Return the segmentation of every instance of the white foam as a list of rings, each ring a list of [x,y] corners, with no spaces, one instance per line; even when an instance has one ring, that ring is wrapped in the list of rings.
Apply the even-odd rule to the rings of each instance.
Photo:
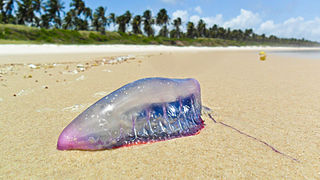
[[[298,47],[280,47],[258,46],[248,46],[238,47],[234,46],[224,47],[196,47],[192,46],[182,47],[173,46],[155,45],[53,45],[49,44],[39,45],[12,45],[0,45],[0,54],[3,55],[33,54],[43,54],[52,53],[56,54],[71,53],[119,53],[142,52],[165,52],[188,51],[213,51],[236,50],[262,50],[260,49],[267,50],[307,50],[311,49],[316,50],[320,48]]]

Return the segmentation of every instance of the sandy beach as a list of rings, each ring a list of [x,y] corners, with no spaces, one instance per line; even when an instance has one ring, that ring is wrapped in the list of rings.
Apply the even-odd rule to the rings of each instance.
[[[91,179],[95,178],[106,179],[267,179],[320,179],[320,59],[295,58],[268,54],[268,50],[274,50],[278,48],[203,48],[191,47],[187,48],[154,46],[99,46],[60,46],[0,45],[0,151],[0,179]],[[80,113],[96,101],[127,83],[146,77],[194,78],[200,81],[203,105],[212,109],[211,115],[216,123],[206,113],[202,116],[207,126],[197,135],[149,144],[121,148],[113,150],[95,151],[60,151],[56,149],[58,137],[63,129]],[[258,53],[262,50],[267,51],[267,61],[259,61]]]

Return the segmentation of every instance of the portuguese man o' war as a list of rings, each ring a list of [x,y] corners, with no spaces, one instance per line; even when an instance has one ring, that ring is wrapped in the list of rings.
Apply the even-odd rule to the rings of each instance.
[[[201,118],[201,102],[200,85],[198,81],[194,79],[179,79],[157,78],[146,78],[135,81],[124,86],[104,97],[88,108],[72,121],[63,131],[60,135],[58,140],[57,147],[60,150],[70,150],[74,149],[81,150],[93,150],[110,149],[137,144],[159,141],[197,134],[204,126],[204,122]]]

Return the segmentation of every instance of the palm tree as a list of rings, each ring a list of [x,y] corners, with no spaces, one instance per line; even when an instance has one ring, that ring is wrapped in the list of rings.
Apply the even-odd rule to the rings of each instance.
[[[167,37],[168,36],[168,32],[167,25],[169,21],[169,17],[167,13],[166,9],[161,9],[158,13],[156,19],[156,24],[162,26],[162,27],[159,33],[159,36]]]
[[[152,14],[150,10],[146,10],[143,14],[143,19],[144,29],[145,33],[149,36],[147,37],[154,36],[154,31],[152,27],[152,26],[154,23],[154,19],[152,18]]]
[[[50,26],[50,19],[48,15],[49,14],[43,14],[42,16],[41,14],[40,27],[42,28],[46,28],[47,30]]]
[[[126,28],[127,27],[128,27],[130,23],[132,17],[132,13],[131,15],[130,11],[126,11],[124,15],[125,17]]]
[[[194,38],[196,34],[196,30],[193,22],[188,22],[187,25],[187,37],[190,38]]]
[[[61,15],[63,12],[64,7],[64,3],[59,0],[48,0],[45,4],[46,9],[47,13],[46,15],[49,22],[49,23],[52,22],[56,28],[60,28],[62,25]],[[43,20],[46,20],[45,17],[43,17]]]
[[[64,18],[64,22],[63,27],[65,29],[75,29],[76,23],[75,25],[75,20],[76,14],[74,10],[72,9],[71,9]]]
[[[205,23],[201,18],[198,23],[197,28],[198,36],[201,37],[205,37],[206,35],[206,24]]]
[[[92,19],[92,10],[89,8],[85,6],[85,2],[82,0],[72,0],[71,4],[70,2],[70,7],[71,7],[69,15],[67,14],[68,17],[67,20],[71,20],[72,21],[68,24],[74,24],[70,26],[68,26],[73,28],[76,30],[88,30],[89,26],[88,22],[88,18]]]
[[[4,22],[3,21],[4,16],[5,17],[4,2],[4,0],[0,0],[0,23]]]
[[[40,19],[35,15],[35,11],[39,13],[41,9],[41,1],[37,0],[22,0],[17,2],[18,4],[17,18],[18,24],[30,24],[33,26],[39,25],[39,23]]]
[[[17,3],[17,1],[15,0],[7,0],[4,6],[4,10],[3,8],[4,12],[3,21],[5,23],[11,23],[15,24],[15,20],[16,21],[14,16],[13,15],[14,8]]]
[[[142,34],[141,28],[141,24],[142,18],[140,15],[136,15],[133,19],[132,24],[132,32],[135,34]]]
[[[182,21],[180,17],[178,17],[178,18],[174,20],[173,24],[175,27],[175,33],[174,37],[176,38],[180,38],[180,33],[181,35],[180,28]]]
[[[252,29],[245,29],[244,35],[246,40],[249,40],[251,38],[253,31]]]
[[[214,24],[210,29],[209,27],[209,37],[212,38],[217,38],[218,29],[218,25]]]
[[[116,18],[115,13],[110,13],[108,17],[107,18],[107,22],[108,20],[107,25],[109,26],[112,22],[114,28],[116,22]]]
[[[105,28],[107,24],[107,19],[105,15],[106,10],[107,9],[101,6],[99,6],[96,10],[94,14],[93,15],[93,20],[92,24],[96,31],[98,31],[102,33],[103,34],[105,34]]]
[[[126,26],[125,19],[126,19],[124,15],[120,15],[122,16],[117,16],[116,18],[116,22],[118,25],[118,32],[123,32],[123,34],[126,30]]]
[[[226,37],[226,29],[222,28],[224,27],[219,27],[218,29],[217,36],[218,38],[225,39]]]
[[[118,16],[116,18],[116,22],[119,26],[118,27],[118,32],[120,32],[125,33],[126,31],[127,25],[130,23],[131,17],[132,16],[130,12],[129,11],[125,11],[127,12],[123,14],[124,15]]]

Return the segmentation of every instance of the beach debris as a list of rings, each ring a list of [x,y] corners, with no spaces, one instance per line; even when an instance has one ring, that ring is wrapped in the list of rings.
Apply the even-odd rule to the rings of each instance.
[[[144,78],[128,84],[106,96],[101,99],[82,113],[67,126],[60,135],[57,145],[58,150],[69,150],[73,149],[84,150],[88,150],[111,149],[130,145],[167,140],[180,137],[195,135],[199,133],[204,127],[204,122],[201,117],[201,105],[200,86],[198,81],[194,79],[179,79],[157,78]]]
[[[126,61],[130,59],[134,59],[136,57],[132,55],[127,55],[129,56],[123,56],[117,57],[114,59],[108,61],[108,64],[113,64],[120,63]]]
[[[41,88],[48,89],[48,86],[44,85],[45,86],[41,86],[43,87]]]
[[[25,90],[23,89],[17,93],[17,94],[15,95],[20,96],[24,93],[25,93]]]
[[[24,89],[20,90],[17,94],[16,92],[13,96],[19,96],[26,95],[33,91],[34,90],[25,90]]]
[[[104,72],[113,72],[109,69],[104,69],[106,70],[101,70]]]
[[[101,64],[102,65],[104,65],[106,61],[105,57],[104,59],[103,57]]]
[[[78,65],[76,66],[79,72],[80,71],[84,71],[85,69],[84,65],[80,64],[76,64]]]
[[[75,105],[68,107],[63,108],[62,111],[65,111],[76,112],[80,111],[84,109],[85,105],[79,104],[75,104]]]
[[[266,60],[266,56],[267,56],[265,52],[264,51],[260,51],[259,54],[260,57],[260,61],[265,61]]]
[[[108,93],[109,92],[100,91],[102,92],[98,92],[93,95],[93,97],[103,97],[107,95]]]
[[[86,78],[84,77],[86,76],[82,75],[76,79],[77,81],[84,80]]]
[[[40,69],[40,66],[32,64],[29,64],[28,67],[32,69]]]
[[[1,68],[0,70],[0,74],[3,75],[10,73],[8,72],[13,72],[14,70],[14,66],[8,66],[4,68]]]
[[[24,75],[25,80],[27,78],[32,78],[32,75]]]

